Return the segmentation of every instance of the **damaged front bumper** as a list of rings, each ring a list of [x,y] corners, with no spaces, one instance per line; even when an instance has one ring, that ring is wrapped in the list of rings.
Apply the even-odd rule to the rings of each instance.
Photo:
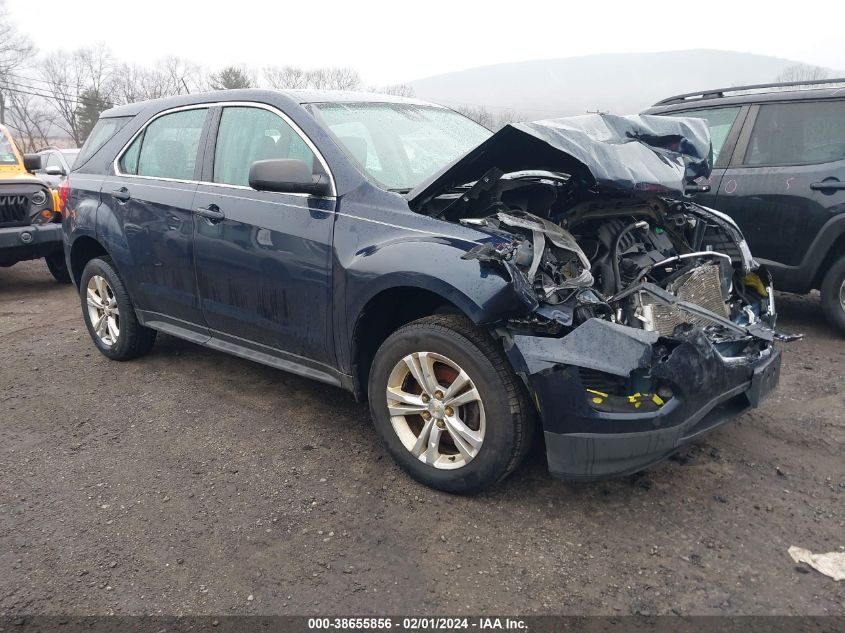
[[[757,405],[778,385],[781,354],[770,342],[760,340],[753,350],[734,357],[721,354],[700,328],[688,328],[668,337],[593,318],[561,339],[518,335],[509,337],[505,348],[513,365],[527,382],[543,424],[549,470],[553,475],[569,479],[596,479],[633,473],[673,453],[682,445]],[[634,376],[648,384],[652,393],[638,392],[618,399],[629,406],[607,407],[600,389],[593,389],[590,380],[597,375],[607,375],[609,379]]]

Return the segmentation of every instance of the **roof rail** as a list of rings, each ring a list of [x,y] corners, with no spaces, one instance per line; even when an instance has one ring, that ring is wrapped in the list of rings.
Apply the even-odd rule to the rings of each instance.
[[[741,86],[735,86],[695,92],[676,95],[662,100],[654,104],[656,106],[680,103],[685,101],[699,99],[722,98],[726,96],[726,93],[733,93],[754,90],[762,90],[778,88],[806,86],[819,86],[835,84],[845,84],[845,78],[834,78],[830,79],[793,81],[791,82],[779,82]]]
[[[45,151],[51,150],[55,150],[60,151],[60,148],[51,145],[47,145],[36,150],[35,153],[39,153]]]

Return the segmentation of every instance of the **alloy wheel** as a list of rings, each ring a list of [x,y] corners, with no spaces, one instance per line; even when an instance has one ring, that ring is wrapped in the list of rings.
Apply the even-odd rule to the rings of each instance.
[[[839,290],[839,299],[842,310],[845,311],[845,279],[843,279],[842,283]]]
[[[386,398],[392,426],[405,448],[421,461],[438,469],[454,469],[463,467],[476,457],[484,441],[486,422],[483,403],[476,387],[469,375],[454,361],[440,354],[429,352],[415,352],[404,357],[393,368],[388,379]]]
[[[91,324],[97,336],[105,345],[110,346],[116,344],[120,333],[119,311],[113,290],[104,277],[100,275],[93,275],[88,281],[86,289],[88,311]]]

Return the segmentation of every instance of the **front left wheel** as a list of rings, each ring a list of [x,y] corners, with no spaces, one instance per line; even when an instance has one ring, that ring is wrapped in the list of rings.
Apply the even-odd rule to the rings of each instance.
[[[80,294],[83,316],[91,338],[101,353],[111,359],[120,361],[133,359],[148,353],[155,342],[156,331],[145,327],[138,321],[134,307],[122,280],[108,257],[97,257],[88,262],[83,271],[80,284]]]
[[[419,481],[431,487],[457,494],[475,493],[503,479],[519,465],[530,446],[533,433],[533,411],[524,389],[501,349],[491,337],[461,315],[437,315],[415,321],[397,330],[379,348],[371,368],[369,384],[369,402],[374,423],[389,451],[401,467]]]

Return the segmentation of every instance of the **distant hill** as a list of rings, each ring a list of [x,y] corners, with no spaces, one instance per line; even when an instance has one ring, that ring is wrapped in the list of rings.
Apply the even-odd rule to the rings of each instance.
[[[671,52],[649,53],[603,54],[492,65],[438,75],[410,82],[415,96],[452,106],[483,106],[495,113],[516,109],[526,120],[578,114],[597,110],[620,114],[636,113],[663,98],[676,94],[704,89],[746,84],[772,82],[785,68],[801,63],[792,60],[730,51],[697,49]]]

